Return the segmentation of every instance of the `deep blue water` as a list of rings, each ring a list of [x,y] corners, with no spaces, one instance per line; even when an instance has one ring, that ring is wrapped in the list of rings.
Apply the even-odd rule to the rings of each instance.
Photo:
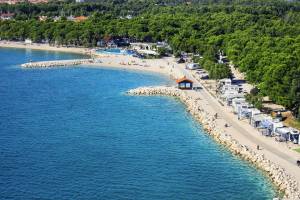
[[[0,49],[0,199],[24,200],[29,199],[61,200],[82,199],[120,200],[124,199],[161,200],[187,199],[191,200],[230,199],[272,199],[275,195],[275,190],[266,177],[243,161],[237,158],[215,143],[189,115],[182,104],[174,99],[166,97],[136,97],[123,95],[126,90],[140,86],[163,84],[168,82],[165,78],[156,75],[105,69],[79,68],[41,69],[21,69],[18,65],[28,60],[71,59],[79,55],[26,50]]]

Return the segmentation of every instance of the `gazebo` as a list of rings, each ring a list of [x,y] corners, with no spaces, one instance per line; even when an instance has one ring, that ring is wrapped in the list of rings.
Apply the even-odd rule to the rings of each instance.
[[[177,85],[178,83],[178,88],[181,89],[186,89],[188,90],[193,88],[193,81],[192,81],[188,79],[184,76],[184,77],[181,78],[176,80]]]

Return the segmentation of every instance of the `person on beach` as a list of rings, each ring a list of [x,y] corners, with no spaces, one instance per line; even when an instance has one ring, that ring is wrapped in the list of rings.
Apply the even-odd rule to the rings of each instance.
[[[260,150],[260,146],[258,144],[257,146],[257,150]]]
[[[214,113],[216,114],[214,116],[216,120],[218,117],[218,113]]]

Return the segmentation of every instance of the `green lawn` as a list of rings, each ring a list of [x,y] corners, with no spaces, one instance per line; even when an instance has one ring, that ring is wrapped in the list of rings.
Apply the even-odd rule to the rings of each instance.
[[[296,148],[298,149],[293,149],[297,152],[300,153],[300,148]]]

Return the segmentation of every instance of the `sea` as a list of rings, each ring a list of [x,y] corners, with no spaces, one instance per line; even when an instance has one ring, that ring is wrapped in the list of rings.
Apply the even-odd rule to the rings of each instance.
[[[176,99],[168,97],[127,96],[126,91],[140,86],[161,85],[172,83],[165,77],[157,74],[101,68],[93,68],[88,66],[44,69],[23,69],[19,65],[30,60],[35,61],[82,58],[82,55],[56,52],[22,49],[0,48],[0,200],[7,200],[158,200],[261,200],[274,198],[277,194],[277,190],[262,172],[232,154],[213,140],[185,109],[184,105]]]

